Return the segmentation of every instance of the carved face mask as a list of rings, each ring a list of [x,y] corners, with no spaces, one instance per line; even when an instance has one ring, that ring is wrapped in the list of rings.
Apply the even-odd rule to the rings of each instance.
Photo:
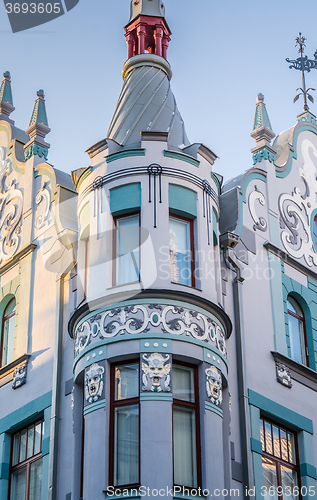
[[[89,397],[94,398],[101,395],[102,390],[103,386],[103,378],[102,376],[104,372],[104,368],[96,364],[93,364],[90,368],[88,372],[86,374],[86,385],[88,392]]]
[[[207,377],[207,379],[209,386],[210,393],[212,398],[217,401],[220,397],[222,385],[221,375],[216,370],[210,369],[206,371]]]
[[[149,364],[142,363],[142,369],[145,374],[152,380],[152,384],[155,388],[160,386],[160,380],[165,377],[170,373],[171,368],[171,364],[164,365],[165,360],[162,355],[157,353],[149,357],[148,362]]]

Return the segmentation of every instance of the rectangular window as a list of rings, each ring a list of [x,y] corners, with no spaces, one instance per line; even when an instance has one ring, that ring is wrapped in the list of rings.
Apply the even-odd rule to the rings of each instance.
[[[191,488],[198,488],[201,484],[200,451],[199,410],[197,368],[187,366],[179,364],[173,364],[173,445],[174,467],[174,484]]]
[[[195,286],[194,249],[193,220],[187,219],[183,217],[170,215],[169,222],[170,269],[172,282],[190,286]]]
[[[140,481],[139,465],[140,461],[140,412],[139,389],[139,362],[132,362],[121,364],[111,366],[111,411],[110,434],[110,467],[109,476],[113,486],[129,486],[138,485]]]
[[[262,459],[263,480],[264,492],[263,496],[264,500],[275,500],[298,499],[299,495],[297,494],[299,485],[299,472],[296,435],[288,430],[276,424],[265,419],[261,419],[261,425],[260,430],[263,454]]]
[[[114,241],[114,254],[116,262],[114,268],[114,284],[119,285],[139,281],[140,277],[140,225],[140,214],[140,213],[114,218],[116,229],[116,235]]]
[[[44,421],[41,420],[20,431],[12,436],[12,447],[10,469],[10,495],[9,500],[40,500],[41,496],[42,476],[42,442],[44,430]]]

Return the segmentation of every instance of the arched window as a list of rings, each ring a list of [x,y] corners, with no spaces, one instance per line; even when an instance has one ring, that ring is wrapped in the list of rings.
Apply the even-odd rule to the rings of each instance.
[[[303,311],[297,301],[293,297],[289,295],[287,299],[287,304],[288,320],[290,343],[291,354],[291,358],[296,361],[307,366],[309,365],[308,360],[308,354],[306,338],[305,320]]]
[[[13,360],[14,335],[15,323],[16,301],[14,297],[8,304],[5,309],[3,316],[2,322],[1,343],[1,367],[9,363]]]

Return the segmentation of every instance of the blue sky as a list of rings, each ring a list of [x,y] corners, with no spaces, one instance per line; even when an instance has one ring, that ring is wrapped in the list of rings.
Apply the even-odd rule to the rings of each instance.
[[[295,124],[297,115],[302,111],[302,101],[292,102],[301,81],[300,72],[288,69],[285,58],[298,58],[295,39],[300,30],[307,39],[306,53],[311,59],[317,47],[316,20],[317,9],[315,0],[304,0],[301,4],[292,0],[267,0],[263,2],[256,0],[222,0],[165,0],[166,18],[173,33],[168,55],[173,71],[172,87],[191,142],[203,142],[219,156],[213,169],[228,179],[252,167],[251,150],[255,143],[250,136],[257,92],[263,93],[274,132],[279,133]],[[105,137],[122,85],[121,70],[126,57],[126,48],[123,27],[128,22],[130,0],[80,0],[79,4],[67,14],[43,26],[16,34],[12,34],[3,2],[0,3],[0,39],[1,47],[0,68],[1,74],[8,69],[11,73],[15,111],[11,116],[19,128],[27,129],[37,89],[44,88],[49,124],[52,130],[46,139],[51,145],[48,159],[55,167],[69,172],[77,168],[89,165],[89,156],[83,151]],[[317,88],[317,69],[307,75],[308,86]],[[317,90],[316,103],[309,109],[317,115]]]

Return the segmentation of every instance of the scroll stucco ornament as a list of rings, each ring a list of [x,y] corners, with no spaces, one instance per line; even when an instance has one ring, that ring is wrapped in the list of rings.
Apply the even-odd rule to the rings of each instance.
[[[302,182],[303,188],[295,187],[292,194],[282,194],[279,199],[280,225],[282,230],[281,235],[281,240],[284,247],[291,256],[299,260],[303,257],[308,267],[317,266],[317,254],[314,248],[310,225],[312,222],[312,214],[316,207],[317,180],[316,179],[316,165],[311,156],[317,158],[317,150],[313,143],[307,139],[304,139],[301,146],[301,150],[304,161],[303,166],[298,168],[299,173],[299,177]]]
[[[283,364],[279,363],[276,363],[276,373],[277,381],[283,385],[289,388],[291,388],[292,387],[291,374],[290,370]]]
[[[5,190],[4,183],[5,178],[9,175],[11,168],[12,163],[11,160],[6,158],[7,154],[6,153],[6,149],[8,149],[4,147],[0,147],[0,190],[2,194]]]
[[[95,363],[90,366],[88,371],[86,372],[85,379],[85,398],[88,403],[93,403],[97,401],[101,397],[103,389],[103,380],[104,368],[96,363]]]
[[[158,334],[162,333],[180,336],[187,336],[211,345],[219,350],[222,355],[226,357],[225,335],[223,329],[211,318],[199,312],[178,306],[155,304],[136,304],[100,312],[86,320],[78,326],[75,332],[75,357],[79,355],[83,349],[93,342],[97,342],[101,339],[111,339],[123,334],[135,335],[151,331]]]
[[[20,387],[26,383],[27,369],[27,362],[26,362],[21,365],[15,369],[13,376],[13,380],[12,387],[14,390]]]
[[[171,364],[167,362],[170,361],[171,355],[163,355],[159,353],[153,353],[149,355],[145,353],[142,357],[142,373],[143,371],[142,380],[143,384],[142,391],[147,392],[171,392],[170,384],[170,380]]]
[[[51,196],[49,191],[46,186],[46,183],[44,183],[43,187],[39,190],[36,196],[36,204],[38,205],[44,202],[44,210],[42,214],[37,217],[34,224],[35,228],[40,229],[46,224],[49,224],[49,212],[50,208]]]
[[[263,232],[267,231],[267,221],[262,217],[258,217],[256,212],[256,208],[255,205],[257,200],[261,206],[265,206],[266,202],[263,193],[259,191],[256,185],[254,186],[255,190],[250,193],[248,200],[248,205],[250,213],[251,216],[254,222],[253,228],[255,232],[257,229]]]
[[[222,384],[221,371],[217,368],[213,366],[205,370],[206,378],[206,389],[208,397],[212,403],[218,406],[222,404]]]
[[[0,147],[0,231],[0,264],[13,256],[17,251],[20,241],[19,235],[21,226],[22,211],[23,199],[22,192],[15,187],[16,180],[11,180],[7,189],[5,185],[5,180],[11,172],[11,160],[6,158],[6,147]]]

